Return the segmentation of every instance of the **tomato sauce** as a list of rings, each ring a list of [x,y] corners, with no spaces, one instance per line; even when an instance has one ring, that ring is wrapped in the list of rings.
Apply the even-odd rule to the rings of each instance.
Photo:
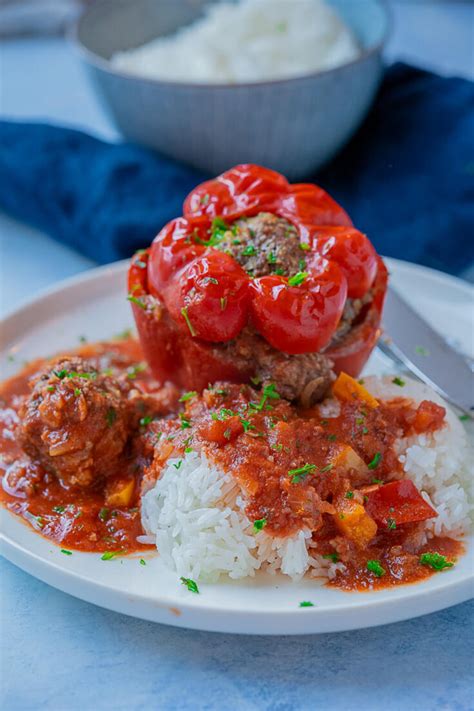
[[[315,551],[345,565],[345,571],[339,573],[331,584],[346,589],[371,589],[422,580],[433,573],[433,569],[419,561],[424,552],[435,552],[447,556],[450,561],[462,552],[462,545],[448,538],[434,539],[423,545],[421,523],[437,514],[424,500],[414,486],[407,493],[403,472],[394,449],[395,439],[415,433],[423,420],[426,430],[443,426],[445,410],[433,403],[423,402],[417,407],[403,397],[372,409],[359,402],[340,402],[338,416],[323,417],[317,407],[309,411],[299,411],[288,403],[276,398],[270,389],[268,398],[249,387],[218,383],[200,398],[190,393],[186,407],[180,418],[151,426],[155,436],[159,438],[156,458],[147,476],[155,477],[169,456],[179,456],[186,450],[204,451],[212,461],[237,479],[247,498],[246,513],[251,522],[264,522],[266,532],[279,537],[291,535],[304,528],[312,529]],[[367,516],[370,537],[365,542],[359,520],[352,533],[349,525],[354,512],[346,505],[355,504],[366,515],[365,508],[377,517],[376,498],[370,510],[373,492],[382,490],[386,485],[392,497],[388,522],[381,511],[379,527]],[[370,560],[379,562],[383,570],[379,577],[366,568]],[[347,527],[341,528],[341,519]]]
[[[420,562],[423,553],[437,553],[451,562],[464,551],[461,544],[448,538],[432,539],[425,545],[420,536],[422,522],[436,514],[416,491],[404,492],[404,502],[400,500],[403,474],[393,446],[397,437],[439,429],[444,423],[444,409],[426,401],[417,406],[402,397],[374,408],[360,401],[334,400],[335,411],[329,416],[317,407],[303,412],[279,397],[274,385],[259,390],[243,385],[217,382],[200,396],[193,392],[183,394],[180,405],[172,397],[160,418],[145,418],[120,457],[116,478],[133,477],[135,490],[129,507],[106,505],[107,490],[116,475],[89,488],[68,489],[21,450],[16,436],[22,399],[29,393],[29,380],[49,362],[46,358],[27,365],[21,372],[0,385],[0,472],[2,476],[1,503],[41,535],[55,542],[66,552],[73,550],[123,554],[148,548],[138,540],[143,533],[140,517],[140,493],[155,481],[167,459],[194,449],[205,452],[223,470],[232,472],[246,496],[248,518],[265,526],[267,532],[277,536],[290,535],[305,526],[313,531],[314,550],[332,560],[345,564],[329,584],[348,590],[366,590],[419,581],[434,573],[433,568]],[[143,362],[139,344],[131,338],[105,343],[83,345],[69,354],[83,357],[98,370],[128,377],[140,391],[162,399],[162,390]],[[355,513],[363,515],[356,527],[351,528]]]
[[[139,506],[139,484],[146,461],[139,448],[130,448],[123,454],[117,476],[122,477],[127,474],[136,478],[134,506],[126,508],[105,506],[105,489],[101,485],[84,490],[68,489],[62,486],[56,477],[44,471],[23,453],[15,438],[15,430],[18,419],[17,415],[21,397],[29,392],[28,381],[47,363],[47,359],[39,359],[26,366],[19,374],[2,383],[0,387],[0,470],[2,475],[1,502],[8,510],[22,518],[40,534],[52,540],[64,549],[98,552],[110,551],[123,553],[143,550],[150,547],[139,543],[137,537],[143,534]],[[133,377],[135,384],[144,390],[153,391],[158,386],[142,363],[142,355],[138,343],[131,338],[122,341],[100,344],[87,344],[69,353],[86,358],[103,370],[110,369],[115,373],[127,373]],[[13,474],[16,482],[20,481],[21,487],[10,488],[9,481]]]

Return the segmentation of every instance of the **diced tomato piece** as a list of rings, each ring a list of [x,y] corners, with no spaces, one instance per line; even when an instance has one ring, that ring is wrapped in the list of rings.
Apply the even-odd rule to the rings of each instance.
[[[381,486],[376,490],[369,493],[366,509],[381,527],[388,527],[391,522],[398,525],[423,521],[437,516],[437,512],[425,501],[416,487],[411,480],[399,480]]]
[[[230,416],[232,417],[227,417],[223,420],[211,420],[208,424],[204,425],[200,428],[200,435],[205,439],[211,442],[215,442],[219,445],[223,445],[234,439],[244,431],[244,427],[237,416]]]
[[[441,427],[444,423],[446,412],[445,408],[431,401],[425,400],[421,402],[416,411],[416,415],[412,424],[415,432],[420,433],[435,431]]]

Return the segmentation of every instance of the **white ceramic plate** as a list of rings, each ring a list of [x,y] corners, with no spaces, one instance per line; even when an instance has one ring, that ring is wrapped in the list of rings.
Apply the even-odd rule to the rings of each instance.
[[[425,582],[375,592],[351,593],[321,587],[310,581],[292,583],[282,577],[260,575],[254,580],[200,586],[201,595],[190,594],[178,581],[176,574],[164,568],[157,555],[148,554],[102,561],[99,555],[75,552],[70,556],[61,555],[60,548],[35,533],[19,519],[2,508],[2,553],[12,562],[36,577],[63,591],[95,604],[130,615],[158,622],[199,629],[240,633],[293,634],[339,631],[393,622],[432,612],[468,599],[473,591],[474,545],[469,541],[468,551],[451,571],[435,575]],[[131,313],[125,298],[126,263],[117,263],[66,281],[7,318],[2,325],[4,348],[1,355],[2,377],[16,372],[22,361],[78,345],[80,335],[92,340],[105,339],[132,325]],[[446,334],[468,353],[472,348],[471,335],[474,331],[471,288],[462,282],[437,272],[394,260],[387,260],[392,274],[392,282],[432,324]],[[392,364],[376,352],[365,369],[367,373],[394,372]],[[299,601],[312,601],[315,607],[299,608]],[[139,565],[140,556],[147,559],[147,566]]]

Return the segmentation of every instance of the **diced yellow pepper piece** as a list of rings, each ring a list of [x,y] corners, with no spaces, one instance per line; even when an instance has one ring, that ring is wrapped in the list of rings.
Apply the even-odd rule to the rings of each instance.
[[[340,499],[335,503],[336,513],[334,517],[337,526],[342,534],[354,542],[359,548],[363,548],[369,544],[376,534],[377,530],[377,524],[365,510],[363,505],[350,499]]]
[[[369,407],[374,409],[379,407],[379,402],[355,379],[343,372],[341,372],[333,386],[333,395],[340,400],[348,401],[359,400]]]
[[[111,490],[107,492],[105,502],[107,506],[126,507],[130,505],[134,491],[135,482],[133,480],[120,481]]]
[[[340,446],[331,460],[333,467],[337,467],[345,471],[352,469],[363,474],[368,472],[368,467],[362,459],[353,448],[344,444]]]

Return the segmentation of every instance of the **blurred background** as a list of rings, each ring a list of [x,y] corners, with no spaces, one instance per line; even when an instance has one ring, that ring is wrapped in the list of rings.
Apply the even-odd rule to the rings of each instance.
[[[122,141],[124,132],[133,142],[147,128],[136,123],[142,102],[148,101],[139,79],[136,85],[112,81],[107,68],[91,54],[90,48],[105,42],[104,57],[115,42],[124,42],[122,24],[109,21],[104,35],[104,19],[93,15],[87,25],[88,41],[73,41],[67,31],[85,9],[92,13],[94,0],[0,0],[0,73],[1,85],[0,106],[1,116],[9,121],[38,122],[73,128],[112,142]],[[29,168],[21,163],[27,155],[35,157],[35,143],[26,141],[20,160],[11,146],[23,146],[23,134],[8,134],[4,140],[4,159],[0,166],[0,234],[0,255],[2,259],[2,311],[10,310],[53,282],[103,262],[127,255],[127,251],[108,250],[100,254],[81,243],[76,233],[77,219],[70,240],[51,223],[51,215],[37,214],[41,207],[24,211],[35,185],[22,185]],[[398,61],[435,72],[442,77],[474,78],[474,7],[472,3],[449,0],[387,0],[390,29],[385,43],[383,28],[375,29],[381,36],[383,62],[388,65]],[[472,107],[472,85],[463,85],[462,123],[439,135],[439,146],[445,146],[448,139],[458,143],[462,132],[463,180],[472,177],[473,156],[466,155],[466,145],[474,145],[466,132],[473,128],[466,115]],[[326,164],[326,170],[315,177],[342,201],[354,192],[355,179],[342,184],[340,162]],[[465,202],[469,192],[463,182],[455,192],[462,201],[462,206],[451,205],[450,211],[463,216],[459,228],[466,242],[469,225],[473,226],[472,215]],[[375,20],[367,20],[369,0],[349,0],[346,4],[364,32]],[[471,262],[472,251],[467,250],[464,262],[450,265],[447,260],[445,269],[472,281],[474,273]],[[450,114],[455,121],[457,99],[453,84],[435,84],[432,94],[452,96]],[[44,171],[53,171],[59,160],[57,153],[51,152],[51,166],[47,166],[48,150],[43,137],[38,151]],[[394,233],[387,247],[383,241],[375,245],[391,256],[404,256],[395,248],[405,236]],[[444,270],[444,253],[431,260],[414,253],[405,257]],[[154,0],[157,9],[197,4],[199,0]],[[368,148],[365,162],[376,164],[380,157],[380,136],[377,144]],[[363,221],[361,227],[366,229],[365,214],[359,204],[352,205],[350,200],[345,206]],[[43,189],[44,177],[38,168],[30,180]],[[199,165],[199,157],[191,162],[200,169],[199,177],[210,175],[209,166]],[[199,101],[202,122],[206,123],[211,112]],[[164,212],[150,219],[151,224],[174,216]],[[418,133],[420,148],[426,140],[424,126],[420,124]],[[96,189],[92,184],[81,188],[75,199],[82,200],[87,189]],[[143,230],[129,248],[129,252],[149,233]],[[95,242],[95,235],[86,224],[87,243]],[[369,106],[376,82],[375,78],[365,98]],[[421,203],[425,211],[430,201],[426,194]],[[427,112],[437,113],[436,104],[430,104]],[[139,0],[130,4],[139,15]],[[356,123],[361,121],[365,110],[362,106]],[[43,203],[50,200],[49,193],[44,193]],[[95,197],[96,204],[104,198],[102,194]],[[325,124],[331,124],[332,118],[325,116]],[[377,194],[374,205],[384,199]],[[447,229],[439,220],[438,230]],[[124,5],[124,0],[116,0],[116,6]],[[146,27],[147,20],[142,18],[139,24]],[[176,111],[176,122],[184,112]],[[431,142],[426,151],[434,154]],[[375,219],[372,229],[379,232]],[[68,180],[70,176],[62,174],[61,180]],[[412,121],[420,121],[419,112]],[[193,145],[200,143],[194,136]],[[183,198],[179,193],[176,204]]]

